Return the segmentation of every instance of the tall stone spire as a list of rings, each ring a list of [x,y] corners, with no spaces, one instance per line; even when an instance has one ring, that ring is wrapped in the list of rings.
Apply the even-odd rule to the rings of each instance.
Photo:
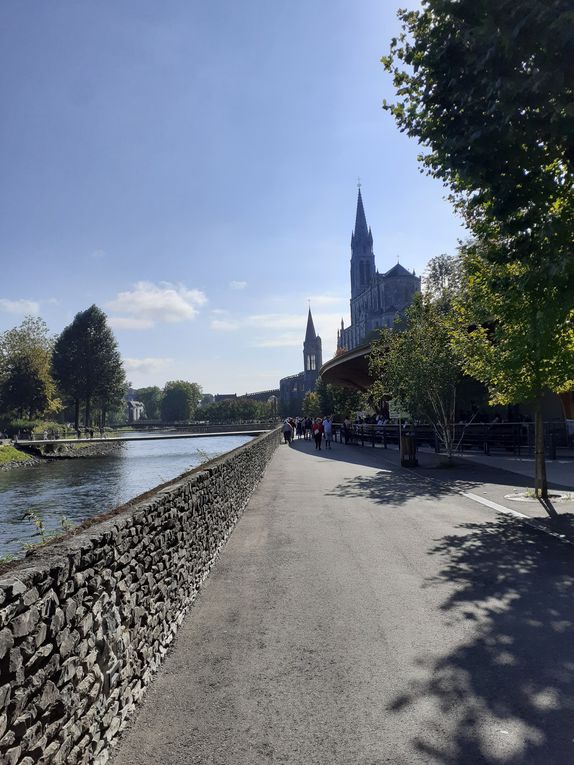
[[[360,186],[358,192],[356,215],[355,226],[352,238],[352,242],[355,240],[368,239],[369,235],[369,231],[366,220]]]
[[[316,333],[310,307],[309,307],[305,339],[303,345],[304,367],[304,379],[305,391],[313,391],[322,363],[322,343],[321,339]]]
[[[351,239],[351,293],[352,299],[362,293],[370,284],[375,274],[375,263],[373,249],[373,239],[371,231],[367,224],[361,192],[361,188],[359,187],[357,202],[355,226]]]
[[[304,343],[306,344],[310,342],[314,342],[316,339],[316,333],[313,321],[310,307],[309,306],[308,314],[307,325]]]

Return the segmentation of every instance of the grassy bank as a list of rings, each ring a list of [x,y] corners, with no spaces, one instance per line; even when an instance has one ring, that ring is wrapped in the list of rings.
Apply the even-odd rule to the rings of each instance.
[[[32,460],[33,457],[17,449],[10,445],[0,445],[0,465],[16,462],[24,462]]]

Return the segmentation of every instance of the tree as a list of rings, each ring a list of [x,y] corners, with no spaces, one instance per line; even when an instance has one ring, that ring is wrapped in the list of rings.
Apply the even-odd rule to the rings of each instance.
[[[30,419],[39,414],[58,411],[60,407],[55,384],[51,374],[51,359],[53,340],[49,335],[48,327],[42,319],[35,317],[26,317],[20,326],[7,331],[0,335],[0,404],[5,411],[16,410],[21,419],[26,412]]]
[[[84,423],[87,428],[92,424],[92,406],[94,402],[99,406],[101,414],[101,425],[105,425],[106,410],[125,393],[125,375],[120,355],[114,335],[108,325],[105,313],[94,304],[86,310],[77,314],[72,323],[65,328],[57,340],[54,348],[53,363],[54,375],[62,392],[75,403],[75,428],[80,429],[80,405],[84,403]]]
[[[489,387],[491,404],[506,404],[533,400],[535,404],[535,492],[545,498],[547,491],[541,401],[544,394],[549,389],[558,393],[574,388],[574,306],[565,320],[561,301],[555,299],[556,287],[551,283],[540,283],[537,289],[523,290],[521,277],[528,266],[518,261],[514,263],[498,263],[494,260],[483,257],[484,246],[472,242],[461,248],[467,283],[463,300],[458,301],[459,328],[454,337],[463,358],[464,371]]]
[[[369,364],[370,369],[375,381],[369,392],[374,399],[390,396],[415,419],[425,419],[431,423],[437,436],[444,445],[450,461],[455,448],[455,418],[457,387],[462,378],[462,367],[451,339],[453,328],[452,315],[436,304],[417,295],[405,314],[405,320],[400,331],[396,329],[383,329],[378,339],[372,343]]]
[[[463,287],[463,276],[460,258],[456,256],[450,256],[445,253],[430,259],[427,265],[424,276],[424,293],[426,298],[433,302],[441,304],[447,309],[452,306],[454,301],[460,294]]]
[[[318,393],[313,391],[305,394],[302,407],[303,415],[307,417],[315,418],[321,415],[321,408]]]
[[[151,386],[134,390],[135,399],[144,403],[145,412],[146,419],[159,419],[161,415],[162,390],[157,386]]]
[[[318,398],[320,414],[324,416],[333,415],[335,421],[341,422],[348,415],[353,415],[364,409],[364,396],[360,391],[324,382],[321,376],[319,377],[316,384],[316,391]]]
[[[161,419],[168,422],[179,421],[186,421],[192,419],[202,395],[201,387],[196,383],[179,380],[177,381],[168,381],[164,387],[161,405]]]
[[[544,328],[543,335],[551,334],[554,326],[566,331],[565,339],[545,349],[534,341],[516,345],[515,383],[505,389],[518,393],[523,369],[548,367],[559,388],[570,379],[569,357],[563,352],[571,319],[574,284],[574,110],[574,17],[571,0],[544,2],[537,0],[458,0],[427,0],[422,11],[399,12],[404,32],[391,43],[390,55],[382,60],[393,76],[399,100],[384,105],[394,116],[401,130],[418,139],[423,147],[422,168],[448,185],[452,200],[466,222],[485,266],[474,273],[483,285],[482,296],[493,308],[497,327],[516,325],[516,310],[503,293],[511,279],[513,296],[525,300],[529,311]],[[546,498],[542,420],[540,413],[536,418],[536,492]],[[479,332],[467,350],[478,353]],[[548,296],[553,300],[551,309],[543,304]],[[495,375],[484,372],[484,379],[495,380]],[[522,328],[531,333],[530,318]],[[493,387],[492,396],[503,395]]]
[[[226,423],[241,421],[245,422],[268,418],[271,414],[271,404],[268,402],[261,402],[248,397],[233,398],[210,402],[201,408],[201,416],[211,422]]]

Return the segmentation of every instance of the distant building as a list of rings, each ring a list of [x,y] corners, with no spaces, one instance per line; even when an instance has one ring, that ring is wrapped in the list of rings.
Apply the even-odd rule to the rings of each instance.
[[[220,402],[222,401],[236,399],[238,394],[234,393],[232,394],[215,394],[214,399],[215,402]]]
[[[306,332],[303,346],[304,370],[298,374],[280,379],[280,391],[279,398],[280,412],[283,414],[296,415],[301,413],[303,400],[307,392],[314,391],[322,363],[322,344],[320,336],[316,334],[310,309],[309,308]]]
[[[133,423],[139,421],[144,415],[145,408],[143,402],[132,400],[127,400],[128,422]]]
[[[271,390],[259,391],[251,393],[245,393],[243,398],[246,398],[265,403],[269,402],[272,397],[279,398],[280,389],[269,389]]]
[[[350,351],[364,343],[372,332],[383,327],[391,327],[396,319],[411,303],[415,294],[421,290],[421,279],[398,263],[381,275],[376,268],[371,230],[367,225],[360,187],[357,202],[355,228],[351,238],[351,260],[350,264],[351,296],[350,303],[351,325],[345,328],[342,319],[337,341],[337,352]]]

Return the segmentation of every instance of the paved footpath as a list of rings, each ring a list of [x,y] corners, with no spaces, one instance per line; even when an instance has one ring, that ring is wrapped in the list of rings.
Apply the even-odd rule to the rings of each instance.
[[[255,765],[273,763],[336,765],[427,764],[571,765],[574,761],[574,547],[457,493],[462,490],[505,492],[516,484],[516,476],[477,465],[476,472],[401,471],[383,451],[336,445],[331,452],[316,452],[311,443],[302,441],[279,449],[178,634],[178,638],[118,748],[113,765]]]

